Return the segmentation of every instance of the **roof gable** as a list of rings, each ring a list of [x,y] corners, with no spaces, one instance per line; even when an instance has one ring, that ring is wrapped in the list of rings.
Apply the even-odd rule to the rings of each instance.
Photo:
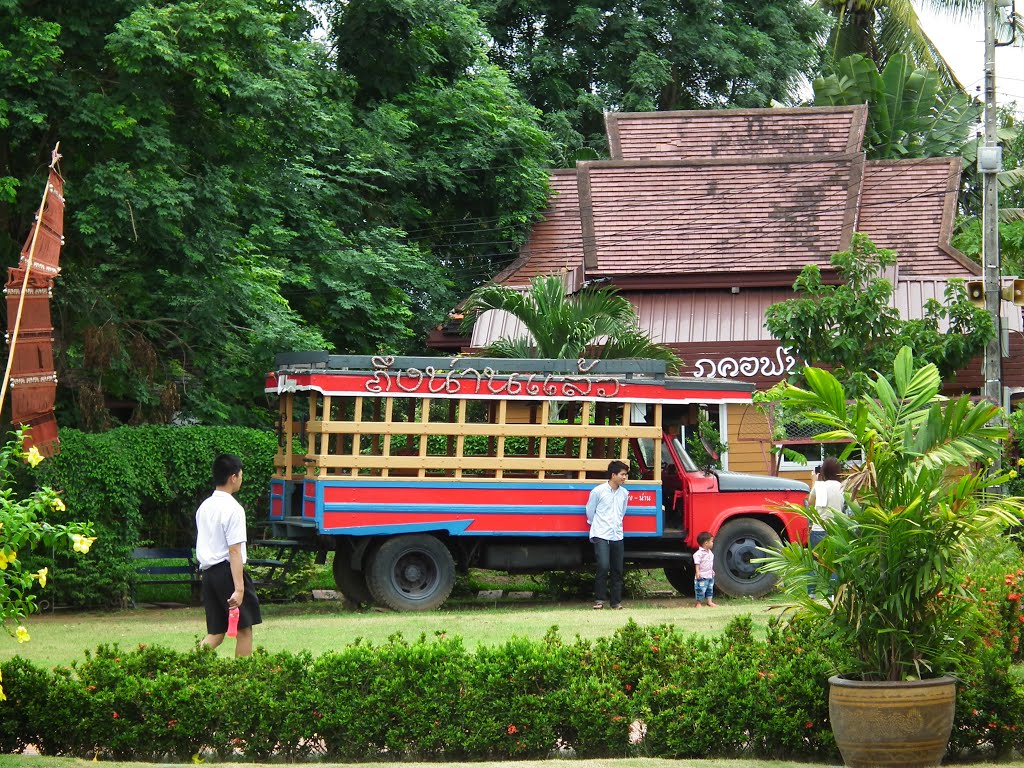
[[[544,211],[542,219],[533,225],[526,242],[520,249],[518,258],[507,268],[493,278],[494,282],[512,286],[527,285],[533,277],[568,271],[582,271],[582,234],[576,169],[551,171],[549,182],[551,189],[548,208]]]
[[[838,155],[861,151],[867,116],[866,105],[835,107],[785,108],[627,113],[608,113],[605,118],[611,156],[615,160],[719,158],[751,158],[802,155]]]
[[[787,273],[783,283],[791,283],[792,273],[813,262],[828,268],[831,254],[848,246],[852,237],[864,157],[857,153],[837,156],[766,157],[757,160],[617,161],[580,163],[578,173],[586,277],[615,277],[620,286],[649,275],[661,280],[667,275],[705,276],[711,273],[728,273],[734,281],[740,273]]]
[[[860,199],[857,230],[869,235],[877,247],[897,250],[901,275],[917,277],[968,277],[982,274],[982,267],[948,244],[955,216],[962,161],[958,158],[930,158],[892,161],[869,161],[866,165]]]

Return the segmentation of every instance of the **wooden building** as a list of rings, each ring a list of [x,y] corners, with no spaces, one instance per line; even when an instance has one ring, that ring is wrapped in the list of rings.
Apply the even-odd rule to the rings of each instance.
[[[962,169],[959,157],[868,162],[862,149],[867,107],[846,107],[607,114],[606,122],[612,159],[577,163],[577,168],[552,171],[550,206],[513,263],[493,280],[509,286],[525,286],[536,275],[562,274],[570,294],[589,281],[602,280],[616,286],[636,307],[641,327],[656,341],[674,348],[685,362],[684,375],[741,379],[765,388],[789,375],[800,363],[763,328],[767,306],[793,296],[792,283],[805,265],[819,264],[825,279],[839,280],[829,262],[832,254],[849,248],[854,231],[868,234],[877,246],[898,251],[898,263],[889,276],[895,286],[894,303],[905,318],[921,317],[927,299],[941,299],[949,278],[980,279],[981,267],[949,245]],[[749,407],[725,406],[715,417],[729,443],[728,467],[738,471],[810,473],[807,468],[785,463],[773,468],[766,417]],[[525,333],[516,320],[503,312],[488,312],[477,321],[470,339],[440,328],[430,339],[435,349],[476,349],[498,338]],[[1024,391],[1023,339],[1020,309],[1004,301],[1004,330],[1009,330],[1009,355],[1003,359],[1004,381],[1010,392]],[[981,386],[980,360],[956,376],[955,388],[975,393]],[[813,465],[817,445],[804,446]]]

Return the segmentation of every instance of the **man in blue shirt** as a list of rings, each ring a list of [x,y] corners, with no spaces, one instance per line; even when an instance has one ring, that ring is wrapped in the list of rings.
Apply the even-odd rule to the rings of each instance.
[[[587,521],[590,525],[590,541],[594,545],[597,568],[594,609],[602,609],[607,598],[609,576],[610,576],[611,608],[621,609],[624,561],[623,522],[630,493],[623,487],[628,478],[628,464],[616,460],[608,465],[609,481],[598,486],[591,491],[586,508]]]

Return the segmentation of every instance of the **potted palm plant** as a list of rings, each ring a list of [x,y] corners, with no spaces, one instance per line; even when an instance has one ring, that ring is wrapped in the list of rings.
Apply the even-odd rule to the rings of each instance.
[[[841,383],[828,372],[810,367],[805,372],[807,389],[786,385],[779,395],[782,403],[829,429],[818,439],[849,442],[843,456],[856,465],[846,480],[849,513],[823,520],[814,509],[805,512],[825,527],[825,539],[812,551],[794,542],[762,559],[761,568],[777,574],[794,602],[792,619],[811,621],[816,628],[839,637],[851,649],[855,667],[830,679],[830,721],[845,763],[851,766],[937,766],[945,750],[952,726],[956,676],[968,653],[975,599],[962,585],[976,544],[1019,520],[1024,510],[1021,498],[1000,496],[995,488],[1007,478],[991,470],[1008,430],[998,424],[999,408],[991,403],[940,397],[940,375],[933,364],[915,367],[911,349],[904,347],[895,358],[892,382],[876,372],[868,393],[848,403]],[[818,596],[832,595],[818,601],[807,594],[812,584]]]

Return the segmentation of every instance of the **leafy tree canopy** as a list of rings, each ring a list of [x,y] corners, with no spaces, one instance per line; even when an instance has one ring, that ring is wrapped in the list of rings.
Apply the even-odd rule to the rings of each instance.
[[[568,3],[551,0],[474,0],[493,40],[492,60],[510,72],[512,79],[532,103],[544,112],[546,127],[560,138],[566,157],[585,146],[604,150],[604,111],[638,111],[765,106],[790,95],[800,76],[809,72],[819,55],[818,41],[826,23],[822,13],[801,0],[725,0],[715,4],[655,0],[589,0]]]
[[[634,306],[613,287],[589,287],[567,296],[562,276],[556,275],[534,277],[527,291],[491,283],[480,286],[470,295],[464,306],[464,325],[468,330],[483,312],[496,309],[508,312],[522,323],[527,333],[494,341],[480,352],[483,356],[518,358],[577,359],[584,358],[646,358],[667,361],[670,372],[678,371],[682,361],[669,348],[651,341],[650,336],[637,327],[637,318]]]
[[[782,345],[791,347],[795,355],[811,366],[824,365],[830,367],[852,396],[866,392],[872,371],[889,371],[896,355],[903,346],[910,347],[916,359],[936,366],[944,381],[980,354],[994,334],[992,319],[985,310],[974,306],[968,299],[963,281],[951,279],[946,288],[944,305],[933,299],[926,302],[923,319],[903,320],[892,303],[893,284],[882,276],[885,270],[896,263],[896,252],[877,248],[867,236],[857,232],[849,250],[832,255],[831,261],[842,281],[839,285],[825,284],[818,265],[807,265],[792,286],[801,296],[771,305],[766,311],[765,327]],[[939,329],[943,321],[949,326],[945,333]]]
[[[457,274],[484,279],[514,252],[533,216],[546,202],[547,139],[535,114],[499,70],[486,63],[483,30],[472,14],[440,1],[307,3],[296,0],[182,0],[157,4],[136,0],[95,3],[0,0],[0,254],[13,265],[38,201],[50,148],[60,139],[68,203],[62,276],[55,294],[60,337],[61,421],[94,429],[111,425],[111,408],[122,403],[136,421],[163,421],[176,414],[211,423],[250,423],[274,351],[328,346],[340,352],[414,351],[418,332],[436,322],[454,302]],[[313,39],[317,12],[326,10],[347,48]],[[371,24],[403,20],[415,31],[415,45],[398,29],[375,40]],[[391,81],[377,76],[388,64],[396,69]]]

